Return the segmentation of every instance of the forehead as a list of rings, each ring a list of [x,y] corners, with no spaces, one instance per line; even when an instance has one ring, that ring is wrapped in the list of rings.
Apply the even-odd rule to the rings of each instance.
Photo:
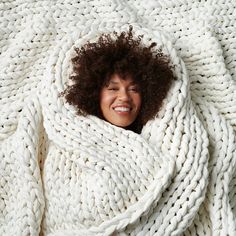
[[[130,76],[129,75],[124,78],[120,77],[118,74],[114,74],[114,76],[113,74],[108,82],[108,84],[116,84],[129,85],[136,84],[132,77]]]

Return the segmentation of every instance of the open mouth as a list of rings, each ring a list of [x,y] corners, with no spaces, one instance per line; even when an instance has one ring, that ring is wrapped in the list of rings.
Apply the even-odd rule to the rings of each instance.
[[[132,110],[130,107],[116,107],[112,109],[116,110],[114,111],[121,112],[128,112]]]

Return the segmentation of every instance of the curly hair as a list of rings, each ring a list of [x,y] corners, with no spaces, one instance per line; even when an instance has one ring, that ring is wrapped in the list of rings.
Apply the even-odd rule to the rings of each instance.
[[[78,110],[78,115],[94,115],[104,120],[101,112],[99,102],[101,89],[108,83],[112,75],[117,74],[124,80],[129,74],[136,84],[140,86],[142,102],[140,113],[133,124],[127,128],[133,131],[139,133],[146,122],[155,117],[161,107],[163,100],[166,96],[174,77],[168,58],[162,53],[161,49],[156,49],[153,53],[156,43],[153,42],[148,46],[143,45],[142,41],[143,35],[134,38],[132,26],[130,26],[129,31],[125,32],[109,34],[102,34],[95,43],[88,42],[80,48],[75,48],[76,56],[72,58],[73,70],[73,74],[69,78],[73,81],[73,85],[67,87],[63,94],[66,100],[70,105],[74,105]]]

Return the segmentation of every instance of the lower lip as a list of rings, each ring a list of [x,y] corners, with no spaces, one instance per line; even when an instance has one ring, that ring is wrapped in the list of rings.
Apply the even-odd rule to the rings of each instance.
[[[129,115],[130,113],[130,111],[118,111],[114,110],[117,114],[122,115]]]

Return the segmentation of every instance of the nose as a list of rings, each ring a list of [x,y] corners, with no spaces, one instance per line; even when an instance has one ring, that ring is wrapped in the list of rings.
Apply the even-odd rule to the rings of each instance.
[[[119,100],[122,101],[130,101],[130,96],[128,92],[129,91],[123,90],[122,89],[119,93]]]

